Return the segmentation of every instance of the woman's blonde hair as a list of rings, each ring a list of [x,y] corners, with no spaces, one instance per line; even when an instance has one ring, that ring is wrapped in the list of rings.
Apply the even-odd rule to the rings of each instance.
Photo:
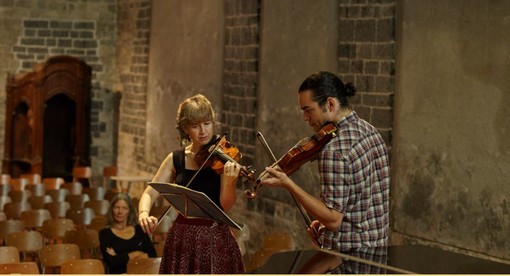
[[[177,123],[176,128],[179,133],[179,140],[182,146],[183,145],[191,141],[188,134],[186,134],[185,129],[190,125],[196,124],[207,121],[212,121],[213,125],[215,125],[215,113],[213,109],[212,105],[208,99],[202,94],[198,93],[198,94],[186,99],[179,105],[177,113],[176,122]]]

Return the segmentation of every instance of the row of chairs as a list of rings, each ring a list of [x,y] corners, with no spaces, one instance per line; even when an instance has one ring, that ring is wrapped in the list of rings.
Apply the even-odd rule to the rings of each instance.
[[[20,252],[15,246],[0,246],[0,272],[4,274],[12,274],[16,273],[23,274],[46,274],[50,269],[52,273],[73,274],[105,274],[104,266],[101,260],[89,258],[82,259],[79,247],[75,244],[68,243],[64,244],[52,244],[42,247],[39,254],[39,261],[32,260],[20,262]]]
[[[73,229],[72,221],[64,219],[54,219],[45,221],[43,229],[39,231],[27,231],[23,230],[23,222],[18,222],[18,231],[7,233],[5,241],[5,246],[0,246],[0,263],[5,262],[9,263],[22,261],[25,262],[34,262],[38,264],[44,274],[46,267],[54,267],[69,259],[78,259],[84,257],[87,259],[96,259],[101,260],[101,255],[99,249],[99,244],[98,231],[91,229]],[[138,260],[136,266],[131,269],[140,269],[147,266],[154,265],[147,273],[157,273],[157,268],[160,264],[155,265],[154,262],[159,260],[157,258],[149,260]],[[5,221],[12,226],[16,225],[15,221]],[[162,255],[162,248],[158,248],[158,256]],[[144,271],[137,270],[136,273],[140,274]],[[16,254],[9,254],[15,250]],[[23,257],[19,258],[20,254]]]
[[[13,178],[8,174],[1,174],[0,179],[0,184],[11,184],[15,189],[19,190],[23,190],[26,185],[33,184],[39,184],[50,185],[50,189],[53,184],[45,183],[45,179],[42,178],[40,174],[34,173],[30,174],[22,174],[17,178]],[[87,183],[87,186],[93,187],[97,187],[93,176],[93,172],[91,166],[75,166],[72,171],[72,182],[83,182]],[[116,176],[118,171],[117,166],[113,165],[114,166],[105,166],[103,169],[102,181],[101,186],[106,189],[108,189],[108,182],[110,177]],[[63,180],[63,179],[59,177],[54,178],[59,178]]]
[[[105,274],[105,266],[101,260],[88,258],[82,259],[80,253],[79,248],[74,244],[54,244],[45,246],[40,253],[41,258],[40,263],[40,268],[38,263],[33,261],[27,262],[20,262],[19,257],[19,252],[16,247],[8,246],[0,246],[0,273],[5,274],[45,274],[50,271],[54,273],[69,274]],[[127,274],[158,274],[161,261],[161,256],[155,258],[141,259],[128,261],[127,266]]]

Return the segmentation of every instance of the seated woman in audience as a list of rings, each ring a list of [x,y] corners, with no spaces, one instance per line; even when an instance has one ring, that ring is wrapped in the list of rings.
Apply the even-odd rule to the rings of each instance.
[[[108,268],[109,274],[119,274],[126,273],[127,264],[130,259],[138,259],[152,257],[156,257],[156,251],[150,238],[141,228],[137,223],[137,216],[131,199],[126,193],[120,193],[111,198],[110,207],[107,216],[108,226],[99,232],[100,245],[103,258]]]

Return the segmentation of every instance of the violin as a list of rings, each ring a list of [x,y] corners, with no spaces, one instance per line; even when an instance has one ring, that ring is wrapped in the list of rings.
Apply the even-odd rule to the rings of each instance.
[[[285,173],[289,176],[295,172],[305,163],[318,159],[320,151],[331,139],[335,137],[337,128],[334,123],[327,123],[312,136],[303,138],[285,154],[278,160],[271,165],[272,168],[275,168]],[[245,197],[252,199],[256,197],[257,191],[261,185],[261,181],[269,176],[269,172],[263,171],[256,180],[256,184],[251,191],[248,189],[244,191]]]
[[[238,148],[234,147],[229,143],[225,136],[213,138],[208,144],[203,146],[194,157],[194,161],[199,165],[205,167],[209,167],[214,170],[218,174],[222,174],[224,171],[224,166],[227,161],[230,161],[240,166],[240,175],[249,178],[247,179],[253,181],[255,171],[250,169],[249,167],[243,166],[238,163],[242,157],[242,155]]]

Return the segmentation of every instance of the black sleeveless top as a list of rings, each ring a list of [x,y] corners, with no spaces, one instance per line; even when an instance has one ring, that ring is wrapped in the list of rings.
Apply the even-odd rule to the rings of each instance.
[[[221,176],[214,171],[210,168],[203,168],[193,180],[191,184],[187,187],[196,191],[202,192],[208,196],[219,208],[223,209],[220,203]],[[184,150],[178,150],[173,152],[173,159],[174,167],[176,171],[176,184],[183,186],[187,185],[189,181],[193,176],[196,172],[196,170],[185,169],[185,157]]]

